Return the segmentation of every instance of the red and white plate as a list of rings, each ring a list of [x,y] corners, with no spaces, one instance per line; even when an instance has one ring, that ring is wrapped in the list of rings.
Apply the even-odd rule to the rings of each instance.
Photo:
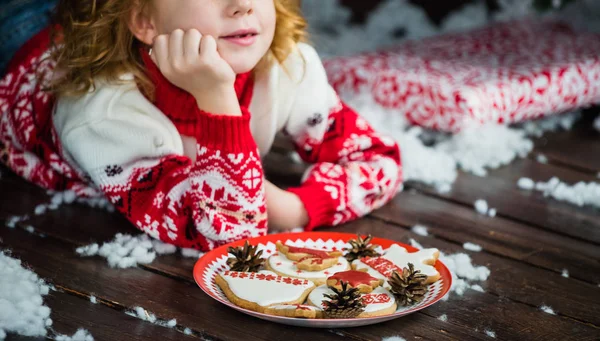
[[[207,253],[198,260],[193,271],[194,279],[203,291],[216,300],[232,308],[247,314],[266,320],[279,323],[297,326],[325,328],[337,328],[361,326],[374,324],[394,319],[423,309],[437,302],[449,291],[451,284],[451,274],[445,265],[438,260],[434,266],[442,276],[438,281],[430,285],[428,292],[423,301],[418,304],[407,307],[400,307],[393,313],[388,315],[368,318],[340,319],[311,319],[291,318],[260,313],[239,307],[229,301],[225,295],[216,284],[215,279],[216,274],[226,271],[228,267],[225,262],[229,258],[228,247],[242,246],[245,241],[239,241],[222,246]],[[263,257],[267,258],[276,252],[276,242],[280,241],[285,244],[318,249],[341,250],[348,245],[348,241],[357,237],[353,234],[325,232],[277,234],[254,238],[248,240],[251,245],[259,245],[259,250],[263,250]],[[371,243],[386,249],[393,244],[398,244],[410,252],[414,252],[419,249],[395,241],[374,237]]]

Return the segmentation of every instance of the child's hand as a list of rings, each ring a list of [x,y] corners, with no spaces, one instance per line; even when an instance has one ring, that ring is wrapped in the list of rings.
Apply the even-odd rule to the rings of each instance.
[[[231,67],[220,55],[217,50],[217,44],[213,36],[203,36],[197,29],[191,29],[186,32],[178,28],[170,34],[159,35],[155,38],[151,58],[157,65],[161,72],[171,83],[188,92],[195,97],[200,108],[209,112],[223,114],[240,114],[239,106],[233,85],[236,77],[235,73]]]
[[[308,215],[304,206],[300,199],[293,193],[280,189],[269,181],[265,181],[265,185],[267,206],[268,223],[270,229],[278,231],[289,231],[298,227],[303,227],[308,224]]]

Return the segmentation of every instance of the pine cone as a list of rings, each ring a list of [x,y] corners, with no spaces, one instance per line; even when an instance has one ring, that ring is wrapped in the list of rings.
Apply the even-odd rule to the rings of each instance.
[[[364,240],[359,234],[357,239],[353,239],[348,242],[351,246],[350,248],[346,248],[343,250],[348,251],[344,257],[350,262],[363,257],[376,257],[381,255],[374,250],[375,246],[370,244],[372,237],[373,236],[369,235]]]
[[[261,257],[263,251],[256,252],[257,250],[257,246],[250,246],[247,240],[243,247],[229,247],[228,252],[234,256],[227,259],[227,264],[232,271],[249,272],[258,272],[262,266],[265,261],[265,259]]]
[[[330,300],[323,301],[324,306],[324,314],[326,318],[331,318],[335,319],[342,318],[354,318],[361,314],[364,310],[365,306],[362,300],[362,296],[360,293],[358,288],[349,287],[347,282],[341,281],[341,288],[339,290],[334,287],[329,287],[335,294],[327,294],[324,296]]]
[[[427,275],[420,273],[420,270],[414,270],[414,266],[412,263],[408,263],[408,268],[404,267],[402,273],[394,271],[388,281],[391,287],[391,291],[396,297],[399,304],[406,306],[414,304],[422,301],[428,289],[427,285],[425,284],[427,280]]]

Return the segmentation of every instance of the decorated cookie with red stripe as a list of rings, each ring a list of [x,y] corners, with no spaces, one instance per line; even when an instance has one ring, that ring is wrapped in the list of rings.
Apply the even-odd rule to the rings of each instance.
[[[290,260],[295,261],[298,269],[309,271],[317,271],[326,269],[331,267],[338,263],[337,258],[344,254],[340,251],[328,251],[308,248],[304,248],[285,245],[278,241],[276,244],[278,251]]]
[[[369,293],[382,284],[383,280],[376,278],[372,276],[366,271],[349,270],[347,271],[339,272],[335,274],[327,279],[327,285],[341,290],[341,281],[346,282],[351,287],[358,288],[361,293]]]
[[[265,313],[267,309],[275,306],[286,305],[299,305],[304,303],[308,294],[315,288],[315,284],[309,280],[289,277],[281,276],[269,271],[263,271],[256,273],[229,271],[216,275],[215,281],[231,302],[241,307],[255,311]]]
[[[439,250],[434,248],[420,250],[416,252],[409,253],[406,249],[396,244],[392,244],[389,248],[385,250],[384,255],[377,257],[367,257],[355,260],[351,266],[356,270],[366,271],[373,277],[386,281],[394,271],[402,272],[403,268],[408,267],[408,263],[412,263],[415,269],[428,276],[427,284],[433,283],[438,280],[441,276],[434,266],[435,263],[439,256]],[[388,287],[387,281],[383,286]]]
[[[364,311],[357,317],[360,318],[387,315],[395,312],[397,308],[397,303],[392,293],[383,287],[377,287],[370,293],[360,295],[365,305]],[[323,301],[328,300],[324,295],[333,295],[334,293],[327,285],[323,285],[316,288],[309,294],[307,302],[312,305],[321,309],[324,309]]]
[[[278,243],[278,250],[284,250],[286,253],[279,251],[268,258],[266,265],[267,269],[276,273],[279,275],[307,279],[312,281],[317,285],[325,284],[327,278],[338,272],[346,271],[351,269],[349,262],[343,257],[339,251],[331,251],[317,250],[302,248],[296,248]],[[318,270],[312,269],[308,270],[299,263],[306,260],[298,256],[304,256],[308,254],[313,256],[312,260],[321,259],[329,266],[323,269]],[[334,258],[329,256],[341,255]],[[289,252],[289,250],[296,251],[302,252]],[[293,260],[287,257],[295,258],[297,260]],[[321,256],[328,258],[320,258]]]

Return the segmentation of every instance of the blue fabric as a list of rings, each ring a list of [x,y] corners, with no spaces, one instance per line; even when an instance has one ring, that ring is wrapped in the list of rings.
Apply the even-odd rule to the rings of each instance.
[[[56,0],[0,0],[0,74],[2,74],[7,64],[11,59],[15,52],[30,38],[49,24],[51,13],[56,3]]]

